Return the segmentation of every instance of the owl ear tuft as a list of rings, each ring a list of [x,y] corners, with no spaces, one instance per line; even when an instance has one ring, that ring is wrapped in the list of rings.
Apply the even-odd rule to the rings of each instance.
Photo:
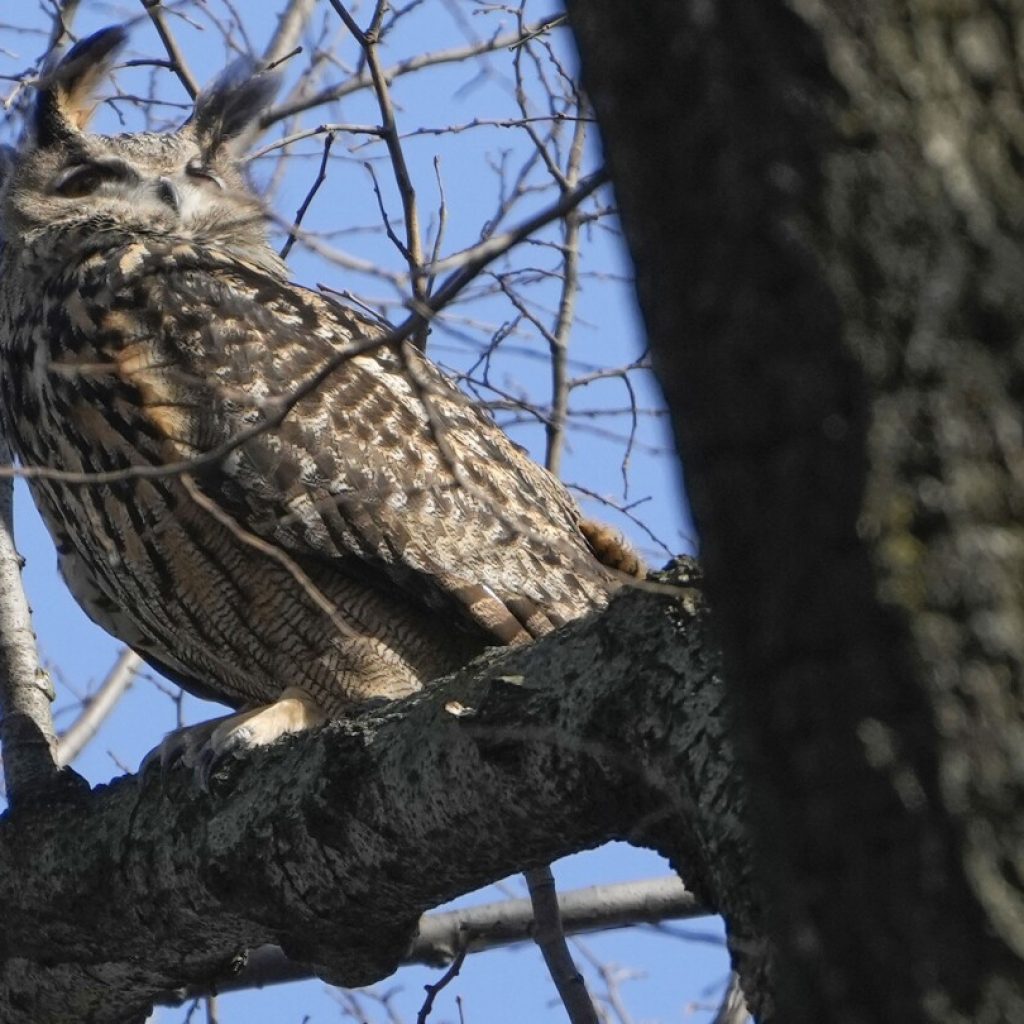
[[[42,77],[35,106],[33,127],[36,145],[44,149],[62,143],[85,128],[95,108],[94,93],[100,82],[107,76],[118,52],[127,39],[127,32],[122,26],[111,26],[79,41]]]
[[[240,153],[257,130],[257,119],[273,100],[280,85],[280,74],[275,70],[260,70],[259,64],[251,58],[243,57],[235,61],[209,86],[197,97],[193,116],[188,124],[204,152],[211,155],[227,144]]]

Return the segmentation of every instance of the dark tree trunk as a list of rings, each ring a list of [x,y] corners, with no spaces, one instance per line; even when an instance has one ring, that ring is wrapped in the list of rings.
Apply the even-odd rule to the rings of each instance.
[[[756,820],[756,860],[780,948],[780,1021],[1023,1021],[1024,1017],[1024,730],[1022,726],[1024,639],[1024,180],[1024,100],[1018,56],[1024,43],[1020,2],[901,3],[890,0],[656,0],[638,7],[613,0],[569,0],[568,6],[618,197],[656,366],[670,404],[719,627]]]

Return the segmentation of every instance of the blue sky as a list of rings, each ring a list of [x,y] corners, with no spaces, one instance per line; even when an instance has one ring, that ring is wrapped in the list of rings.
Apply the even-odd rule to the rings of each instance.
[[[588,511],[619,526],[658,565],[666,558],[646,529],[673,551],[693,551],[692,530],[684,505],[656,388],[648,371],[628,377],[641,414],[630,445],[629,390],[620,378],[599,379],[573,393],[574,426],[569,432],[562,478],[619,503],[642,502],[633,510],[644,526],[582,496]],[[428,229],[435,222],[442,180],[447,219],[442,256],[474,243],[498,204],[501,167],[511,168],[505,184],[532,151],[524,131],[495,126],[472,128],[453,135],[419,134],[405,140],[405,151]],[[727,967],[716,924],[702,921],[684,927],[702,938],[689,942],[636,929],[584,940],[603,961],[646,974],[626,983],[622,993],[636,1021],[708,1020],[712,1014],[692,1004],[715,1004]],[[116,658],[118,644],[87,621],[56,577],[54,553],[23,485],[17,487],[17,535],[41,648],[58,684],[58,727],[73,717],[78,700],[101,680]],[[632,362],[643,352],[643,334],[632,296],[627,263],[612,219],[584,230],[581,291],[569,355],[573,373],[581,375]],[[396,273],[403,269],[403,259],[384,235],[367,161],[375,166],[383,202],[397,225],[401,210],[382,146],[359,136],[340,135],[328,180],[312,203],[306,225],[328,233],[323,242]],[[515,116],[514,85],[506,50],[482,65],[451,64],[400,78],[393,87],[402,132]],[[473,956],[437,1004],[432,1021],[459,1020],[453,996],[461,995],[467,1022],[557,1021],[563,1017],[539,956],[530,947]],[[74,767],[95,784],[132,769],[175,723],[175,704],[145,678],[134,685]],[[459,46],[515,25],[510,16],[484,4],[433,2],[412,15],[384,52],[385,65],[411,54]],[[325,985],[310,983],[221,998],[221,1023],[345,1020],[336,997]],[[474,365],[484,340],[516,317],[506,301],[486,298],[456,309],[448,325],[434,329],[430,352],[456,371]],[[490,367],[490,381],[500,393],[547,401],[547,343],[522,323],[515,325]],[[562,888],[660,874],[668,867],[652,854],[617,844],[561,862],[555,869]],[[386,278],[352,272],[298,246],[288,259],[296,281],[350,290],[400,319],[400,294]],[[210,80],[225,62],[224,48],[211,23],[186,3],[171,24],[199,80]],[[284,218],[292,217],[317,172],[323,141],[317,137],[293,146],[289,169],[272,195],[273,208]],[[535,266],[540,283],[530,288],[536,311],[550,312],[558,296],[546,279],[557,261],[550,246],[527,244],[501,261],[496,270]],[[376,124],[380,118],[371,96],[363,94],[305,116],[305,127],[323,123]],[[0,26],[0,74],[18,74],[41,49],[41,38]],[[424,985],[439,973],[410,967],[379,987],[402,986],[402,1016],[414,1021]],[[138,8],[84,0],[74,28],[82,33],[138,14]],[[167,72],[148,69],[123,73],[121,87],[144,95],[157,74],[159,94],[180,105],[188,99]],[[258,50],[269,37],[277,4],[246,5],[245,29]],[[513,437],[543,459],[543,428],[499,409]],[[526,179],[530,187],[507,219],[508,227],[553,198],[532,190],[546,180],[541,167]],[[164,55],[149,23],[141,22],[132,37],[130,57]],[[98,111],[97,127],[109,132],[139,128],[140,111],[123,106],[124,129],[109,106]],[[325,80],[343,81],[356,51],[342,33],[331,50],[340,58]],[[16,14],[0,14],[0,23],[41,28],[44,16],[28,6]],[[191,722],[223,711],[188,697],[183,710]],[[161,120],[181,122],[188,110],[171,106],[150,108]],[[257,182],[276,181],[272,160],[253,165]],[[571,63],[564,28],[554,42],[558,59]],[[162,1022],[184,1020],[185,1010],[164,1010],[155,1018]],[[318,20],[336,30],[336,20],[324,2]],[[589,167],[599,165],[596,141],[589,140]],[[531,18],[550,14],[552,7],[530,4]],[[534,90],[530,101],[543,114],[543,95]],[[474,901],[499,898],[492,889],[473,897]],[[214,2],[208,9],[226,18],[225,9]]]

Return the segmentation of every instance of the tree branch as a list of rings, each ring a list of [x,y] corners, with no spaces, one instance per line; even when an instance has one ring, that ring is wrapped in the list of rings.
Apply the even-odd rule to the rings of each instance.
[[[546,864],[526,870],[525,877],[529,890],[535,920],[534,939],[541,953],[571,1024],[597,1024],[597,1014],[583,978],[577,967],[567,946],[554,879],[550,866]]]
[[[470,45],[415,55],[383,69],[382,73],[387,82],[419,70],[451,63],[463,62],[482,55],[513,47],[562,23],[565,15],[551,15],[527,27],[524,32],[505,33]],[[261,128],[265,129],[275,123],[307,110],[331,103],[372,86],[372,77],[367,69],[363,69],[359,74],[348,78],[341,83],[327,87],[310,96],[300,96],[282,103],[265,114],[260,121]]]
[[[61,767],[71,764],[93,737],[134,679],[142,665],[141,657],[131,650],[124,647],[114,665],[95,693],[85,699],[83,710],[69,727],[60,734],[57,750],[57,762]]]
[[[274,33],[263,55],[263,61],[268,66],[277,63],[295,48],[315,9],[316,0],[289,0],[288,4],[278,16],[278,23]]]
[[[706,916],[711,912],[674,876],[633,882],[615,883],[572,890],[558,895],[559,908],[565,933],[572,935]],[[529,899],[510,899],[466,908],[424,915],[419,924],[419,931],[402,963],[442,967],[451,964],[462,950],[470,954],[532,940],[534,928],[533,906]],[[312,978],[310,967],[288,959],[278,946],[264,946],[250,952],[242,969],[213,982],[212,988],[220,994]],[[211,986],[200,988],[190,988],[159,998],[164,1005],[177,1005],[210,993]]]
[[[0,478],[0,748],[2,752],[5,788],[9,805],[14,806],[30,799],[55,779],[57,768],[54,758],[56,742],[50,706],[54,696],[52,684],[40,664],[26,596],[21,583],[22,561],[15,547],[13,528],[13,480]],[[8,463],[13,461],[5,436],[0,430],[0,459]]]
[[[212,795],[197,790],[187,770],[125,778],[60,806],[28,808],[0,822],[0,905],[4,906],[0,1015],[6,1024],[118,1024],[142,1019],[157,995],[187,985],[210,985],[251,948],[273,942],[335,984],[364,985],[388,975],[407,957],[420,915],[428,908],[498,878],[616,837],[654,847],[666,854],[700,900],[724,913],[740,974],[758,977],[765,952],[756,894],[745,884],[748,870],[715,651],[708,638],[693,565],[684,563],[668,591],[625,590],[605,612],[530,646],[486,657],[412,698],[227,762],[214,777]]]
[[[191,71],[176,39],[166,23],[162,6],[162,0],[140,0],[164,47],[170,61],[171,69],[178,78],[191,100],[195,100],[199,92],[199,85]]]
[[[397,125],[389,81],[380,59],[381,21],[388,8],[387,0],[377,0],[371,25],[365,32],[361,30],[341,0],[330,0],[331,5],[362,48],[381,118],[380,135],[388,150],[390,163],[402,204],[405,241],[400,247],[409,269],[409,280],[414,308],[422,306],[428,298],[427,279],[423,271],[424,265],[417,194],[407,165]],[[422,323],[415,333],[415,344],[422,352],[426,347],[427,325]]]

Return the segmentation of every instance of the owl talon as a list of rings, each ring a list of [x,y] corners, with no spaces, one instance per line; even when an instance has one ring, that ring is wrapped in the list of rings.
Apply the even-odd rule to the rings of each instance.
[[[325,721],[327,716],[315,701],[299,688],[287,688],[276,703],[214,719],[197,725],[184,727],[169,733],[161,743],[144,758],[140,770],[144,772],[158,762],[163,773],[180,763],[193,770],[202,789],[208,790],[210,778],[218,765],[230,754],[269,744],[286,734],[302,731]]]
[[[231,715],[209,721],[176,729],[166,735],[163,740],[144,757],[140,766],[140,773],[145,773],[158,763],[161,773],[166,773],[180,763],[190,766],[218,725]]]
[[[209,747],[205,747],[202,751],[192,767],[194,777],[200,789],[207,794],[211,791],[210,781],[220,760],[217,754]]]

